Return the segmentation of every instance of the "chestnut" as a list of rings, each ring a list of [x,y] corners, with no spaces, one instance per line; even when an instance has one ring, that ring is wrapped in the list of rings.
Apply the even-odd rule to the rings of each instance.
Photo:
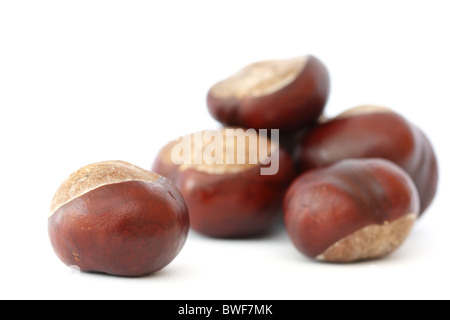
[[[159,175],[122,161],[106,161],[85,166],[70,175],[58,189],[52,201],[50,215],[48,219],[48,229],[51,243],[57,256],[68,266],[73,266],[81,271],[105,273],[114,275],[135,277],[149,274],[164,268],[178,255],[186,240],[189,228],[188,210],[180,193],[170,181]]]
[[[207,96],[207,103],[208,109],[212,116],[224,125],[248,127],[258,129],[279,129],[284,131],[301,129],[315,121],[321,114],[326,104],[330,89],[330,82],[328,70],[320,60],[310,55],[288,59],[261,61],[249,65],[228,78],[218,82],[209,89]]]
[[[225,238],[242,238],[260,236],[267,232],[274,226],[281,216],[281,209],[282,197],[289,184],[295,177],[295,169],[292,161],[287,152],[280,148],[278,143],[251,129],[245,131],[241,129],[225,128],[219,131],[207,130],[185,136],[164,146],[156,157],[152,170],[172,180],[179,189],[186,202],[190,215],[191,228],[201,234],[212,237]],[[174,161],[174,156],[181,154],[181,147],[184,143],[184,155],[190,154],[189,158]],[[196,155],[204,157],[199,161],[193,161]],[[258,155],[254,157],[254,152],[259,149]],[[267,148],[266,152],[261,152],[263,147]]]
[[[399,247],[407,237],[418,215],[419,209],[419,200],[416,188],[410,177],[400,167],[385,159],[347,159],[325,168],[312,170],[301,175],[291,184],[285,196],[283,205],[286,230],[295,247],[306,256],[328,262],[347,262],[384,257]]]
[[[385,107],[368,105],[351,108],[338,116],[314,127],[305,135],[299,145],[299,169],[303,171],[327,166],[341,160],[351,158],[382,158],[392,161],[404,169],[412,178],[419,192],[421,208],[420,215],[426,210],[435,196],[438,180],[438,166],[435,152],[432,145],[427,137],[419,128],[397,113]]]

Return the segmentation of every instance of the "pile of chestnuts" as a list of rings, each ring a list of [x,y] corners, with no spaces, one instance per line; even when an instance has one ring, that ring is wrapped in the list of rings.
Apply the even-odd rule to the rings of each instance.
[[[219,130],[206,130],[186,135],[168,143],[158,152],[151,172],[122,161],[109,161],[88,165],[71,174],[57,191],[52,202],[49,220],[49,234],[54,250],[64,263],[82,270],[125,276],[142,276],[162,269],[176,257],[185,243],[189,228],[205,236],[224,238],[245,238],[263,235],[271,230],[283,215],[286,230],[294,246],[303,254],[314,259],[331,262],[350,262],[384,257],[398,248],[408,236],[416,220],[424,214],[435,196],[438,180],[437,159],[432,145],[424,132],[401,115],[385,107],[368,105],[352,108],[333,118],[323,116],[330,89],[330,77],[326,66],[314,56],[309,55],[290,59],[263,61],[251,64],[211,87],[207,94],[207,107],[212,116],[224,126]],[[269,174],[262,174],[272,159],[277,159],[276,170]],[[254,158],[250,141],[254,142],[260,152]],[[279,137],[266,134],[268,130],[279,130]]]

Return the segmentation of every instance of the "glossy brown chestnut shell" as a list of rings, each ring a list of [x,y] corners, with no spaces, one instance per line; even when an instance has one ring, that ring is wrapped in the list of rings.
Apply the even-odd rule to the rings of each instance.
[[[299,146],[300,171],[304,171],[324,167],[344,159],[357,158],[382,158],[392,161],[404,169],[412,178],[418,190],[421,204],[420,215],[424,212],[432,202],[436,192],[438,181],[438,168],[436,154],[430,141],[418,127],[412,124],[402,116],[386,108],[374,106],[361,106],[348,110],[343,114],[322,124],[316,126],[305,135]]]
[[[51,242],[55,252],[65,264],[83,271],[104,273],[122,276],[142,276],[158,271],[167,265],[178,255],[186,240],[189,228],[189,217],[185,203],[180,193],[170,181],[156,174],[121,161],[107,161],[86,166],[69,176],[56,193],[51,205],[51,214],[48,220],[48,229]]]
[[[294,181],[287,191],[283,205],[285,225],[290,238],[297,249],[308,257],[330,262],[349,262],[382,257],[392,252],[402,244],[408,235],[418,214],[419,202],[417,191],[411,179],[400,167],[389,161],[382,159],[356,159],[341,161],[326,168],[313,170],[303,174]]]
[[[321,114],[326,104],[330,89],[330,82],[328,70],[322,62],[314,56],[309,55],[290,59],[263,61],[250,64],[232,76],[213,85],[208,92],[207,97],[208,109],[212,116],[224,125],[233,126],[239,126],[260,129],[298,130],[314,122]]]
[[[185,199],[190,215],[191,228],[200,233],[211,237],[228,238],[238,238],[258,236],[270,230],[276,223],[281,214],[281,204],[283,195],[289,184],[295,177],[294,165],[289,155],[277,145],[267,140],[270,145],[271,156],[279,158],[279,171],[273,175],[261,175],[261,168],[265,166],[259,161],[254,164],[247,163],[241,164],[204,164],[196,165],[176,164],[172,161],[170,156],[178,141],[170,142],[161,150],[154,163],[152,170],[173,180]],[[203,149],[209,147],[206,141],[203,145],[192,147]],[[225,139],[225,129],[218,133]],[[231,149],[224,148],[224,157]],[[248,150],[239,150],[233,149],[239,153],[248,152]]]

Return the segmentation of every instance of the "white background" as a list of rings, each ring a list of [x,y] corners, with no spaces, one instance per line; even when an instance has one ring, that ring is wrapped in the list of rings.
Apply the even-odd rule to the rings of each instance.
[[[380,299],[449,298],[450,242],[450,215],[448,201],[449,162],[450,18],[449,1],[196,1],[59,1],[0,1],[0,125],[1,152],[0,209],[0,299],[322,299],[373,298]],[[264,59],[293,57],[313,53],[329,67],[332,81],[332,91],[326,111],[329,116],[363,103],[381,104],[397,110],[426,132],[437,150],[441,170],[438,196],[403,247],[387,259],[349,265],[322,264],[304,258],[293,247],[282,229],[265,238],[244,241],[214,240],[191,233],[183,250],[167,268],[151,276],[133,279],[80,273],[65,266],[54,254],[47,235],[47,217],[51,200],[60,183],[73,171],[92,162],[121,159],[149,169],[159,148],[168,141],[181,135],[219,126],[207,113],[205,98],[211,84],[249,63]]]

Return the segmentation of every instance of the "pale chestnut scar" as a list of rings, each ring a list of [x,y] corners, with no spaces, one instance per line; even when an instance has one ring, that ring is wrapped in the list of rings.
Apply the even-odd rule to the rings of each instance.
[[[189,137],[191,151],[189,161],[177,165],[177,170],[180,172],[190,169],[210,174],[217,174],[238,173],[246,171],[259,166],[263,163],[267,163],[272,154],[279,150],[279,145],[266,138],[260,136],[256,133],[249,132],[247,133],[241,133],[228,137],[225,132],[230,128],[225,128],[219,131],[206,130],[199,133],[202,137],[201,146],[195,144],[194,134],[182,137],[177,141],[172,141],[161,150],[160,158],[164,163],[175,165],[172,159],[172,153],[177,144],[181,143],[182,139]],[[222,151],[221,163],[216,163],[214,147],[215,139],[210,139],[211,136],[218,136],[221,140]],[[250,151],[250,144],[253,142],[258,146],[262,144],[267,146],[267,154],[260,158],[259,153],[255,156]],[[203,155],[201,163],[195,163],[195,153]],[[233,154],[233,163],[227,163],[227,155]],[[245,159],[244,163],[237,163],[238,158]],[[240,145],[237,139],[244,139],[244,143]]]
[[[367,104],[369,105],[363,105],[354,107],[347,110],[341,113],[337,116],[336,115],[335,119],[340,119],[355,116],[367,114],[382,113],[395,113],[393,110],[387,107],[376,105],[371,105]]]
[[[410,213],[390,222],[386,222],[381,225],[375,224],[369,225],[338,241],[323,252],[323,253],[316,257],[316,260],[332,262],[342,262],[342,263],[382,257],[387,255],[395,250],[404,242],[411,230],[418,215],[415,213]]]
[[[210,92],[215,97],[224,99],[228,98],[259,97],[269,95],[285,87],[293,82],[303,71],[309,60],[309,56],[303,56],[289,59],[279,60],[270,60],[257,62],[247,66],[228,78],[219,82],[212,87]]]
[[[52,201],[50,209],[50,217],[60,208],[71,201],[97,188],[107,185],[131,181],[142,181],[152,183],[156,182],[161,179],[161,176],[152,172],[123,161],[105,161],[88,165],[71,174],[62,184],[57,191]]]

